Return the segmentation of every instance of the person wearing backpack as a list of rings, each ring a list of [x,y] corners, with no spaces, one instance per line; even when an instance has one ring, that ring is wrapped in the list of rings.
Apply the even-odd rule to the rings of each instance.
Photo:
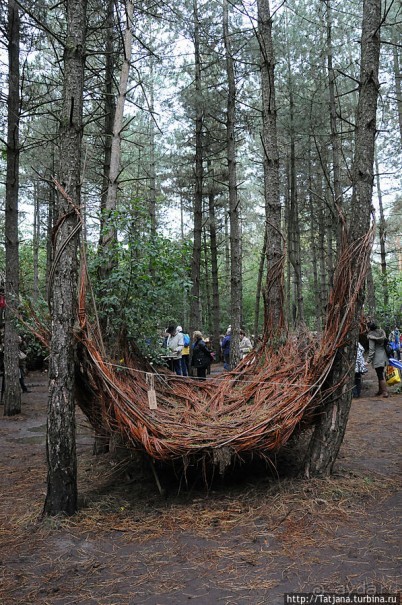
[[[181,353],[182,353],[181,361],[182,375],[185,376],[189,376],[190,370],[189,372],[190,354],[190,346],[191,340],[188,334],[183,332],[182,326],[177,326],[177,332],[182,333],[183,338],[184,346]]]
[[[388,357],[385,346],[387,340],[385,331],[374,322],[368,324],[368,333],[367,335],[369,343],[369,351],[367,359],[367,364],[372,363],[377,375],[378,383],[378,391],[374,396],[379,396],[388,397],[387,384],[384,375],[384,369],[388,364]]]

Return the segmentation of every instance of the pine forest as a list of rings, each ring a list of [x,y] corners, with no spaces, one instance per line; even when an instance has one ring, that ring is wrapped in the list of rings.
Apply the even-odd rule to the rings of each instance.
[[[294,381],[310,385],[306,392],[286,395],[292,413],[283,417],[282,437],[260,442],[256,417],[249,419],[250,407],[238,421],[251,422],[249,451],[271,450],[285,444],[307,409],[323,405],[306,462],[305,476],[330,473],[344,435],[352,393],[345,381],[351,379],[361,322],[376,320],[386,331],[401,323],[402,6],[396,0],[193,0],[192,2],[134,2],[133,0],[9,0],[1,3],[1,317],[4,350],[4,415],[21,413],[20,373],[16,363],[22,331],[29,340],[35,359],[49,364],[48,491],[45,511],[76,512],[74,398],[79,391],[82,405],[100,434],[112,381],[100,358],[106,358],[123,367],[130,360],[144,377],[132,405],[146,404],[148,370],[164,360],[164,339],[169,326],[208,341],[218,361],[225,333],[231,332],[230,359],[225,369],[241,371],[254,386],[230,406],[236,390],[223,381],[213,399],[207,386],[191,392],[178,385],[174,395],[194,412],[192,444],[180,431],[173,436],[160,433],[148,409],[127,420],[131,438],[153,457],[181,456],[200,439],[200,449],[225,448],[218,422],[216,438],[204,444],[199,404],[217,406],[218,397],[232,411],[241,402],[283,409],[282,394],[262,390],[270,375],[274,379],[286,366],[275,360],[277,353],[293,373]],[[84,347],[107,386],[99,388],[90,370],[85,382]],[[248,366],[238,349],[243,331],[255,347]],[[116,396],[126,398],[112,413],[117,425],[128,396],[114,385]],[[246,447],[239,426],[232,447],[237,453]],[[170,413],[176,406],[170,395],[156,389]],[[97,326],[91,342],[82,336],[90,323]],[[102,413],[89,407],[89,398],[102,400]]]

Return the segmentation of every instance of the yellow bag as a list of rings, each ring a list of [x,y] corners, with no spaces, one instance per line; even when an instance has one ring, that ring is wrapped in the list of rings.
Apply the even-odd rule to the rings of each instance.
[[[385,378],[388,386],[391,386],[401,382],[401,378],[400,378],[398,369],[390,365],[387,365],[385,369]]]

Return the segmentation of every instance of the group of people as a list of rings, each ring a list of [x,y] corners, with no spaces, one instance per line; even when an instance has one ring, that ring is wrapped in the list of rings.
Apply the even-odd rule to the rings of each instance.
[[[368,349],[367,361],[364,357],[364,346],[358,342],[355,369],[355,380],[353,392],[353,397],[360,397],[362,385],[362,375],[368,371],[367,366],[372,363],[378,380],[378,389],[376,396],[388,397],[387,383],[384,373],[389,361],[389,353],[387,346],[391,348],[395,357],[400,360],[400,350],[402,346],[402,336],[397,326],[392,330],[387,338],[385,331],[374,322],[370,322],[367,327]],[[214,358],[213,354],[208,347],[200,331],[193,331],[192,343],[189,335],[184,332],[181,326],[170,325],[166,331],[166,346],[169,352],[169,359],[172,371],[181,376],[190,376],[190,366],[196,370],[197,378],[205,380],[207,372]],[[220,343],[225,370],[230,370],[231,339],[232,331],[229,325],[225,335],[221,336]],[[242,358],[253,349],[252,342],[241,329],[239,347]]]
[[[378,390],[375,396],[381,396],[386,398],[389,397],[386,379],[384,374],[386,366],[389,365],[389,361],[390,355],[395,356],[400,360],[401,337],[400,330],[396,327],[392,330],[387,338],[385,331],[374,322],[368,323],[368,330],[367,335],[369,347],[367,360],[364,359],[364,348],[361,343],[358,343],[355,370],[355,380],[353,392],[353,397],[360,397],[361,391],[362,375],[367,372],[367,365],[372,364],[377,376],[378,382]]]
[[[225,371],[230,369],[231,338],[231,326],[229,325],[225,336],[222,336],[220,344],[222,352]],[[242,359],[246,354],[252,350],[252,344],[250,339],[248,338],[243,330],[240,330],[240,341],[239,345],[240,353]]]
[[[182,326],[170,325],[166,331],[166,336],[165,345],[169,352],[168,357],[171,369],[178,375],[185,376],[190,376],[190,367],[195,368],[198,379],[206,379],[206,375],[214,358],[213,354],[208,347],[200,331],[194,331],[192,337],[192,345],[189,335],[184,332]],[[230,370],[231,325],[226,331],[226,335],[221,337],[220,343],[224,364],[224,370]],[[252,348],[251,340],[246,335],[242,329],[240,332],[240,345],[239,345],[241,357],[244,357]]]
[[[213,359],[212,352],[209,350],[201,332],[197,331],[193,331],[193,342],[191,346],[191,357],[190,354],[190,339],[189,335],[183,332],[182,326],[176,326],[172,325],[167,328],[166,348],[169,350],[169,360],[171,365],[171,369],[178,375],[187,377],[190,373],[190,364],[196,370],[197,378],[205,380],[207,371],[209,368]]]

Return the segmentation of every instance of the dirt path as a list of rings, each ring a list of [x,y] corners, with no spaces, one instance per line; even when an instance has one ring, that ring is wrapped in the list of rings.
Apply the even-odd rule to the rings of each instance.
[[[45,434],[47,395],[46,376],[34,373],[27,378],[31,393],[23,395],[23,412],[20,417],[0,418],[0,579],[0,605],[181,605],[192,603],[199,605],[281,605],[286,592],[395,592],[401,589],[401,566],[400,433],[402,409],[402,395],[394,394],[387,400],[366,396],[375,389],[371,377],[365,380],[364,398],[353,402],[347,434],[334,476],[327,480],[309,482],[286,476],[280,479],[267,469],[262,472],[258,465],[238,468],[225,482],[215,480],[209,491],[195,482],[185,491],[183,478],[160,472],[161,481],[170,491],[165,499],[159,494],[148,464],[144,462],[133,470],[122,461],[119,465],[108,455],[96,460],[92,455],[92,433],[78,414],[78,449],[81,510],[73,519],[39,521],[46,489]],[[303,444],[298,444],[283,455],[288,467],[292,456]]]

